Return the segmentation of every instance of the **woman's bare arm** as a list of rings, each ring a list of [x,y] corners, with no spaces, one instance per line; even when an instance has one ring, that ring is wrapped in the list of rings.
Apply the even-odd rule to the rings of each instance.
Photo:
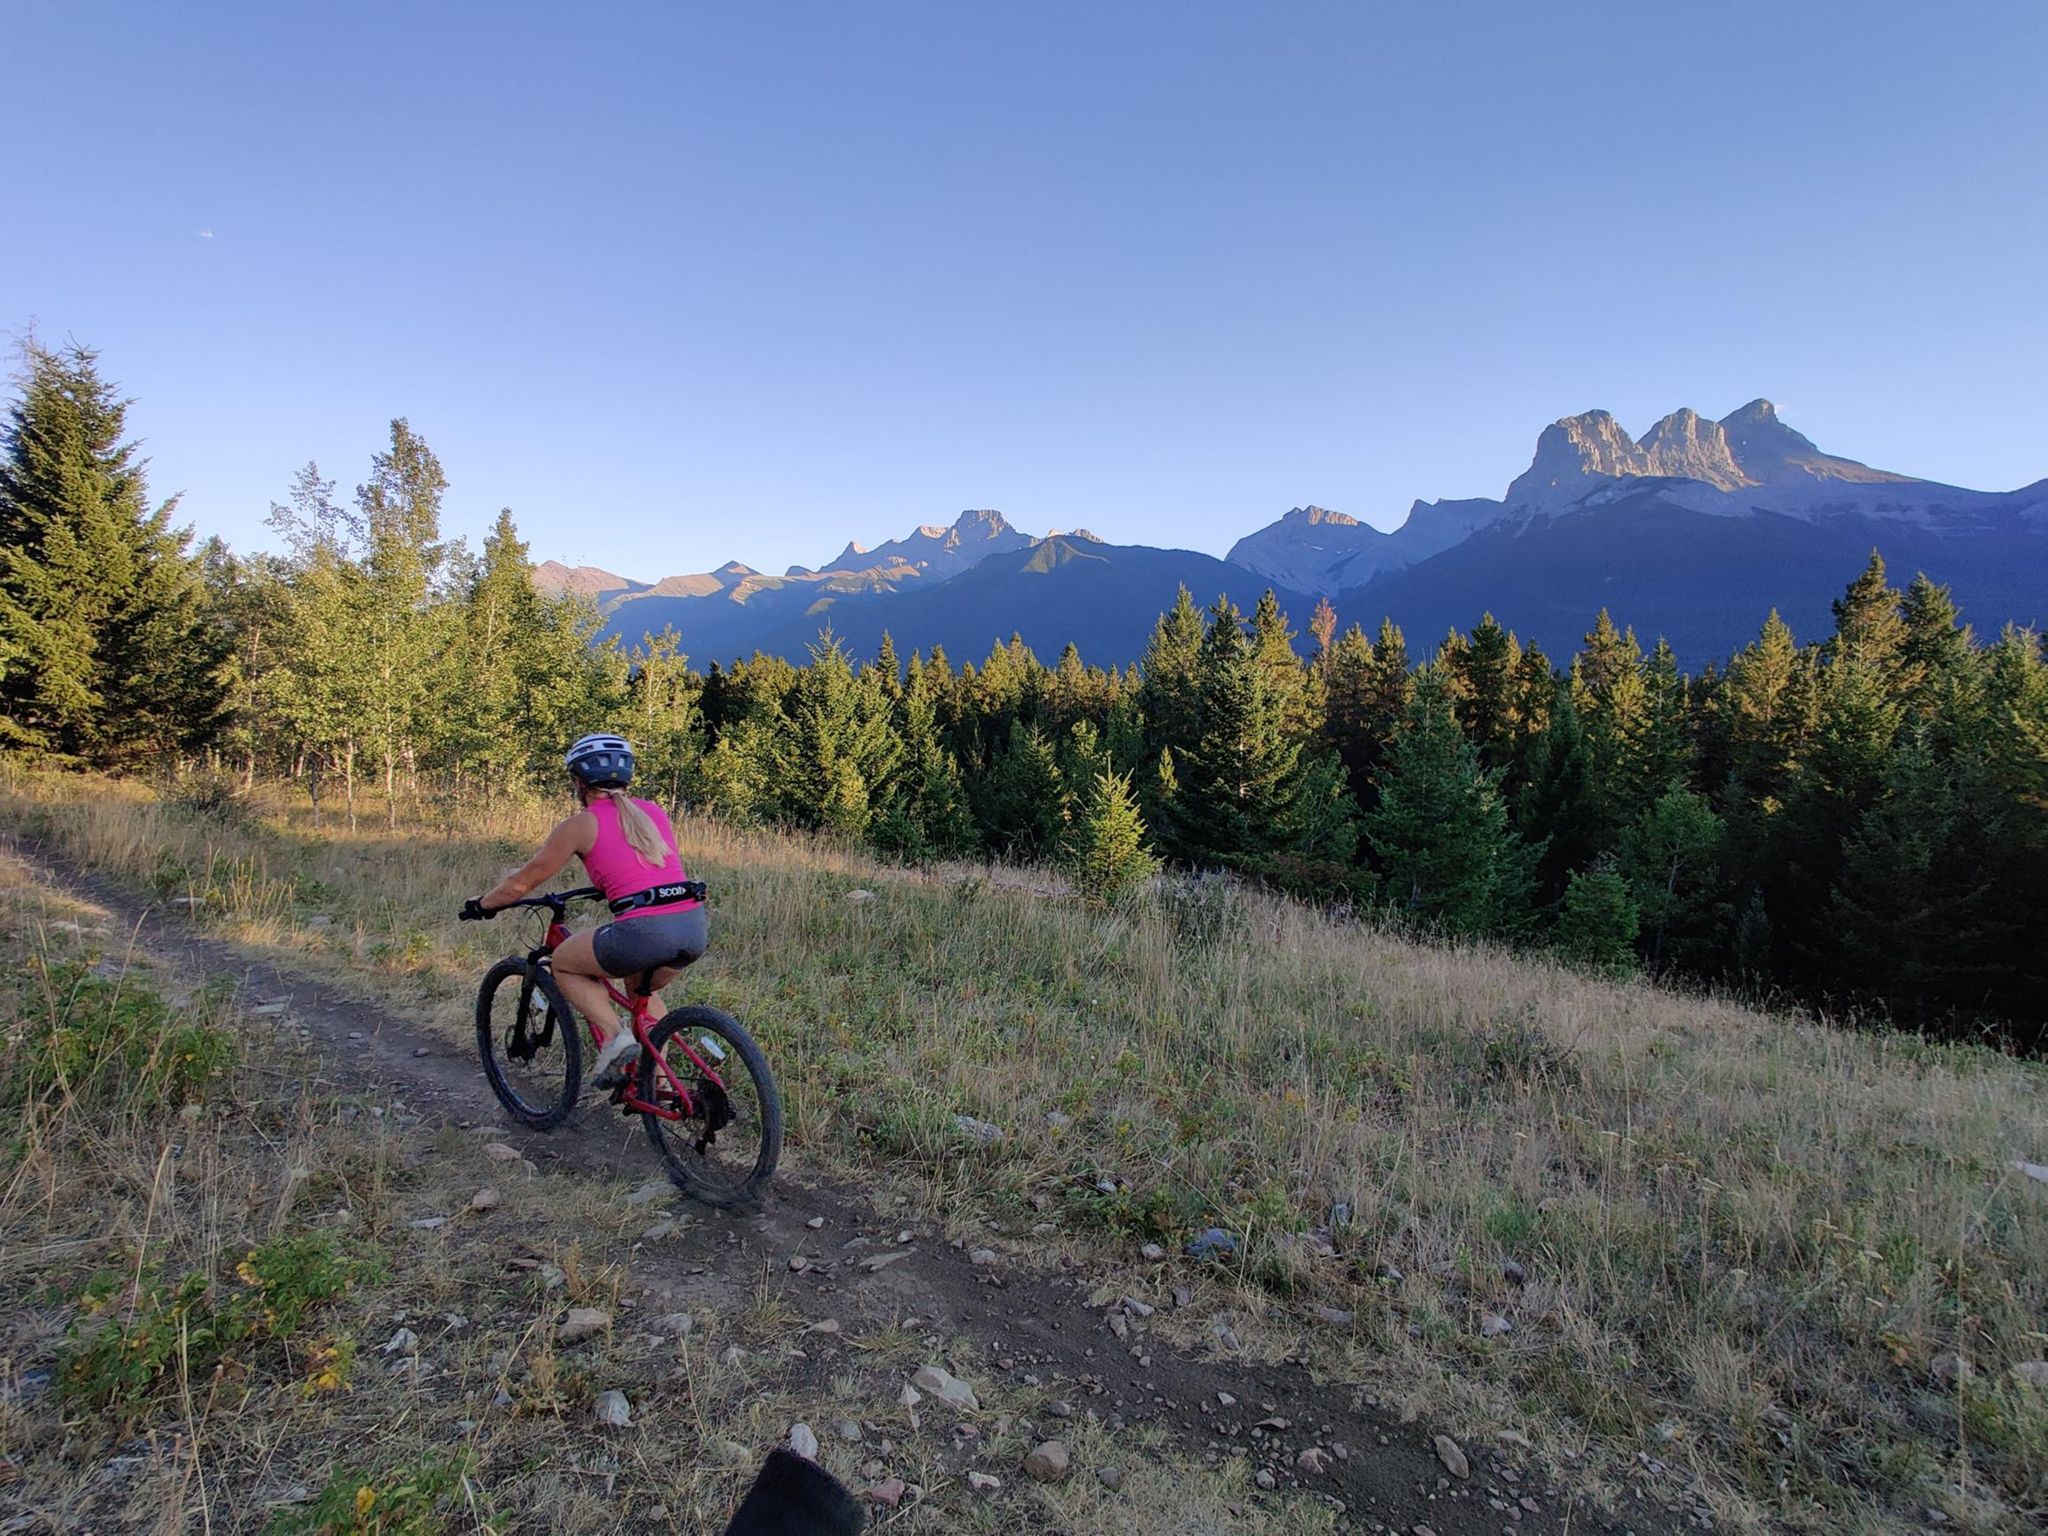
[[[487,911],[521,899],[558,874],[573,857],[586,853],[594,844],[597,831],[596,818],[587,810],[565,820],[555,827],[534,856],[479,899],[479,904]]]

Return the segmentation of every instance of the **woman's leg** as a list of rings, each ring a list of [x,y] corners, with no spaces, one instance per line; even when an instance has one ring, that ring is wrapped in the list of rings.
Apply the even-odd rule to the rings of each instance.
[[[552,956],[553,972],[566,998],[608,1039],[619,1024],[604,984],[605,973],[595,957],[591,930],[575,934],[556,949]]]

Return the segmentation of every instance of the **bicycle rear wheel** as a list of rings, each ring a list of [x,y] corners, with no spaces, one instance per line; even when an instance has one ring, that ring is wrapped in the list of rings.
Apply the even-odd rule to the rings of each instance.
[[[752,1202],[773,1175],[782,1145],[782,1103],[764,1056],[744,1027],[720,1010],[696,1004],[671,1011],[648,1032],[652,1051],[642,1051],[637,1066],[637,1093],[643,1100],[666,1107],[681,1107],[659,1059],[689,1091],[693,1104],[688,1117],[672,1119],[643,1113],[644,1126],[674,1182],[692,1196],[714,1206],[729,1207]]]
[[[577,1017],[562,996],[549,969],[516,956],[503,959],[487,973],[479,990],[476,1012],[477,1043],[487,1077],[497,1097],[514,1119],[531,1128],[549,1130],[560,1124],[574,1108],[581,1083],[581,1046]]]

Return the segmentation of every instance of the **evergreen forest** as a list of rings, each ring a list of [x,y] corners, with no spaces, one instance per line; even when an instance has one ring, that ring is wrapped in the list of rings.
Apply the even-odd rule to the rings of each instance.
[[[445,473],[423,437],[400,418],[352,491],[308,463],[269,513],[281,552],[246,555],[177,527],[174,503],[152,504],[122,399],[90,350],[28,344],[0,450],[0,749],[20,760],[161,775],[219,796],[279,782],[337,821],[460,812],[487,797],[556,791],[563,744],[589,729],[619,729],[640,751],[643,793],[731,820],[807,827],[912,861],[995,857],[1060,864],[1090,900],[1129,900],[1162,864],[1198,877],[1221,871],[1432,934],[1550,950],[1589,968],[1796,999],[1837,1017],[2038,1050],[2048,1012],[2048,648],[2033,632],[1974,633],[1933,573],[1890,573],[1876,551],[1834,602],[1832,633],[1797,637],[1771,612],[1738,653],[1688,676],[1668,649],[1592,613],[1575,655],[1546,656],[1488,613],[1442,637],[1349,624],[1325,601],[1299,622],[1267,596],[1250,614],[1182,592],[1136,666],[1103,668],[1069,648],[1049,663],[1013,639],[976,658],[894,649],[856,657],[823,633],[807,661],[691,658],[674,632],[596,644],[600,615],[583,600],[542,596],[509,510],[477,550],[441,533]]]

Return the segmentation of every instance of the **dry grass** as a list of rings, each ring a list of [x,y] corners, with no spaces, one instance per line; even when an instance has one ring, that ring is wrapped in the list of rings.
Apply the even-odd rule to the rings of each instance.
[[[22,863],[0,852],[0,924],[14,939],[15,968],[0,984],[0,1068],[17,1084],[50,1019],[76,1030],[89,1004],[170,1002],[183,1025],[262,1045],[178,1102],[57,1089],[24,1105],[0,1171],[0,1516],[8,1530],[509,1532],[716,1531],[762,1457],[799,1419],[818,1426],[825,1465],[858,1488],[879,1460],[925,1492],[891,1522],[903,1532],[1009,1532],[1019,1523],[1145,1536],[1230,1526],[1275,1536],[1328,1532],[1328,1512],[1305,1500],[1222,1517],[1245,1469],[1207,1470],[1080,1423],[1075,1449],[1125,1467],[1137,1507],[1080,1478],[1064,1489],[1015,1488],[1000,1502],[970,1493],[945,1433],[905,1436],[894,1401],[907,1358],[805,1335],[770,1284],[730,1307],[693,1305],[687,1334],[666,1319],[672,1302],[647,1283],[676,1267],[664,1257],[637,1274],[618,1258],[668,1201],[630,1206],[622,1189],[487,1159],[484,1137],[408,1122],[399,1106],[308,1091],[289,1022],[239,1012],[230,988],[205,986],[131,950],[104,913],[38,886]],[[296,1318],[207,1349],[203,1327],[259,1293],[244,1267],[260,1255],[304,1244],[349,1261],[349,1282]],[[100,1398],[79,1396],[76,1363],[102,1333],[171,1338],[163,1366]],[[990,1414],[975,1455],[1010,1468],[1023,1453],[1027,1426],[1013,1413]],[[570,1304],[607,1308],[614,1326],[589,1342],[558,1343],[554,1328]],[[625,1391],[637,1425],[624,1437],[593,1422],[595,1392]],[[166,1290],[190,1275],[204,1300],[164,1329]],[[470,1195],[488,1183],[501,1197],[486,1215],[467,1211]],[[861,1445],[832,1432],[841,1419],[865,1423]]]
[[[1214,1221],[1242,1242],[1230,1274],[1248,1347],[1306,1353],[1329,1378],[1476,1429],[1511,1427],[1590,1468],[1650,1456],[1687,1470],[1734,1525],[1879,1530],[1930,1504],[1971,1528],[2019,1529],[2048,1505],[2048,1406],[2008,1368],[2048,1354],[2048,1189],[2011,1171],[2013,1158],[2048,1156],[2043,1067],[1905,1036],[1855,1034],[1641,985],[1601,982],[1517,955],[1415,944],[1253,893],[1186,893],[1109,916],[967,875],[946,881],[904,878],[853,852],[695,821],[681,828],[688,861],[715,886],[714,950],[687,988],[743,1015],[763,1041],[790,1098],[792,1139],[811,1156],[913,1176],[928,1209],[1023,1229],[1050,1217],[1072,1249],[1112,1263],[1143,1233],[1171,1243]],[[546,823],[541,807],[495,806],[492,824],[322,837],[284,808],[226,823],[173,812],[134,788],[78,780],[14,785],[4,813],[90,865],[186,898],[216,931],[349,978],[457,1031],[473,978],[509,935],[453,921],[458,904],[520,856]],[[958,1112],[1006,1127],[996,1147],[963,1151]],[[1355,1310],[1348,1329],[1307,1324],[1311,1302]],[[1954,1351],[1973,1364],[1967,1380],[1938,1380],[1935,1358]],[[1514,1326],[1485,1337],[1488,1313]]]

